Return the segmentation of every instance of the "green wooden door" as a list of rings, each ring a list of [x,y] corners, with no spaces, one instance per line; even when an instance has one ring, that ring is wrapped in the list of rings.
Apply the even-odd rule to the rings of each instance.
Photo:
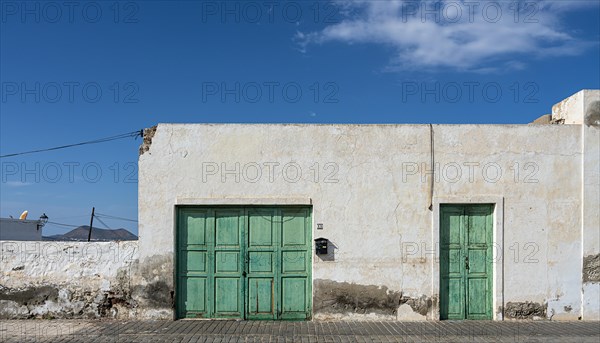
[[[305,207],[256,207],[236,208],[230,207],[208,208],[201,207],[197,208],[183,207],[178,210],[177,251],[177,318],[203,317],[208,318],[286,319],[309,319],[311,312],[311,242],[310,209]]]
[[[492,221],[493,205],[441,205],[440,212],[440,319],[492,319],[492,242],[492,234],[493,230]]]
[[[246,319],[277,319],[275,290],[276,286],[277,263],[278,231],[278,214],[276,209],[264,208],[257,208],[247,210],[248,220],[247,257],[247,268],[248,272],[246,282],[248,291],[247,312]]]
[[[312,241],[311,237],[310,210],[306,208],[283,208],[281,212],[281,239],[279,260],[281,261],[278,278],[279,292],[278,315],[280,319],[309,319],[311,315],[312,292],[311,267],[311,250]]]
[[[178,318],[197,318],[210,317],[209,300],[209,259],[209,234],[212,218],[210,211],[206,209],[187,209],[178,212],[178,218],[177,243],[178,247],[177,256],[176,284],[177,302],[176,306]]]
[[[214,254],[209,254],[210,264],[214,266],[212,277],[209,279],[214,282],[209,285],[210,294],[215,296],[211,302],[212,312],[212,317],[223,318],[243,318],[244,298],[243,275],[244,271],[243,252],[244,231],[243,210],[237,209],[228,209],[224,208],[214,210],[214,238]]]
[[[178,214],[177,293],[177,318],[239,318],[243,317],[244,291],[242,278],[244,265],[241,260],[243,244],[243,211],[234,209],[185,208],[180,210]]]

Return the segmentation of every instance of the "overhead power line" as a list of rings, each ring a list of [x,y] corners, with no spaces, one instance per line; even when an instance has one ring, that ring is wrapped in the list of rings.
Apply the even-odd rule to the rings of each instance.
[[[89,217],[89,215],[78,215],[76,216],[59,217],[54,218],[53,216],[53,219],[57,220],[66,219],[81,218],[85,217]]]
[[[105,228],[110,230],[111,228],[105,223],[96,215],[93,216],[105,227]]]
[[[143,136],[143,130],[138,130],[140,131],[135,131],[114,136],[83,142],[55,147],[35,150],[23,152],[9,154],[5,155],[1,155],[0,158],[3,158],[16,156],[35,153],[43,152],[62,149],[72,147],[85,145],[90,144],[94,144],[106,142],[114,140],[122,139],[131,137],[135,138]]]
[[[66,224],[54,222],[48,221],[47,224],[51,224],[53,225],[67,227],[71,227],[76,228],[80,226],[81,225],[76,225]]]
[[[137,220],[131,219],[115,216],[103,214],[95,212],[93,216],[97,220],[107,229],[112,229],[100,218],[115,220],[119,220],[133,222],[137,223]],[[48,221],[47,224],[60,227],[67,228],[77,228],[83,225],[76,225],[56,222],[52,221]],[[56,218],[59,219],[74,218],[83,217],[87,217],[90,215],[79,215],[81,216],[62,217]]]
[[[98,217],[109,219],[120,220],[133,222],[137,222],[137,220],[120,217],[109,215],[97,213],[96,211],[95,216]]]

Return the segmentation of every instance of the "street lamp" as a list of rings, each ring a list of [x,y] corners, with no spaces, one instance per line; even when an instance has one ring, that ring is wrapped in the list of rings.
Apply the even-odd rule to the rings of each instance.
[[[42,228],[47,223],[49,218],[48,217],[44,212],[39,218],[38,229]]]

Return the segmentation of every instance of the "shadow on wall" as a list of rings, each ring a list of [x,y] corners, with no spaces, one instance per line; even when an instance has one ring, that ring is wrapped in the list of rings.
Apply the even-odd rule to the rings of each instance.
[[[587,126],[591,126],[600,127],[600,101],[595,101],[591,104],[590,104],[585,114],[585,123]]]
[[[338,248],[332,241],[328,241],[327,244],[327,254],[318,254],[317,257],[322,261],[327,262],[331,262],[335,261],[335,252]]]

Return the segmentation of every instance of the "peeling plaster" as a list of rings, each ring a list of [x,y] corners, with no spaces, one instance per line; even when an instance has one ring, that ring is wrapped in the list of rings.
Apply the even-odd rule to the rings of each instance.
[[[533,302],[507,302],[504,312],[505,318],[510,319],[545,319],[547,311],[547,304],[541,304]]]
[[[583,257],[583,283],[596,283],[600,282],[600,253],[595,255],[591,255]]]
[[[396,292],[388,290],[386,286],[364,285],[359,285],[351,283],[339,282],[328,280],[318,279],[314,281],[314,301],[313,305],[315,312],[325,312],[342,313],[346,312],[359,313],[374,313],[390,315],[395,315],[402,296],[402,292]]]
[[[401,319],[416,320],[424,320],[426,315],[431,311],[434,300],[424,295],[415,298],[404,295],[402,291],[392,291],[385,286],[365,285],[343,282],[337,282],[332,280],[316,279],[314,283],[314,310],[317,317],[321,314],[334,314],[334,316],[328,316],[327,319],[350,319],[355,318],[357,314],[363,314],[362,318],[382,316],[394,316],[394,320],[398,315]]]

